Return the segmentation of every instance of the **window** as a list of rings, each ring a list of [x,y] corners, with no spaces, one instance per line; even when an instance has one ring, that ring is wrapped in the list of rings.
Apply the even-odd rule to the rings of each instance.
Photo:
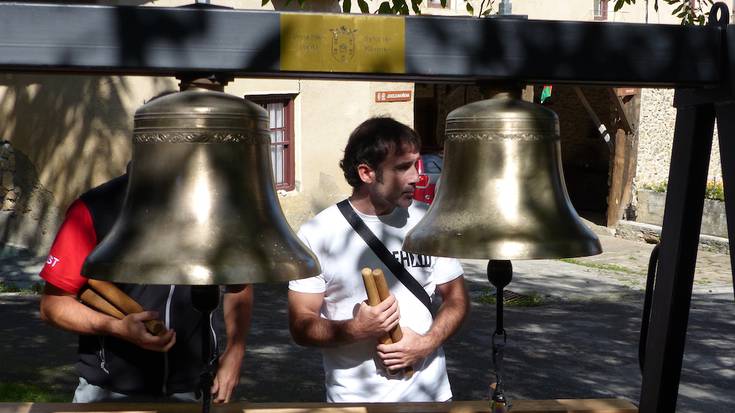
[[[608,20],[608,0],[593,0],[593,16],[594,20]]]
[[[270,150],[273,173],[276,189],[293,190],[295,186],[294,173],[294,154],[293,143],[294,139],[293,104],[294,95],[265,95],[261,96],[245,96],[250,100],[265,108],[269,115]]]
[[[431,8],[442,8],[441,0],[428,0],[427,2],[427,6]],[[451,0],[446,0],[446,8],[449,9],[451,8]]]

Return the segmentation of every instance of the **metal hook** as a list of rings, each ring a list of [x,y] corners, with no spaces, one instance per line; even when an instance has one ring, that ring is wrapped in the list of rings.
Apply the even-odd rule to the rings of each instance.
[[[708,25],[714,26],[715,25],[723,26],[727,26],[729,22],[729,10],[726,4],[721,2],[718,2],[713,4],[708,17]]]

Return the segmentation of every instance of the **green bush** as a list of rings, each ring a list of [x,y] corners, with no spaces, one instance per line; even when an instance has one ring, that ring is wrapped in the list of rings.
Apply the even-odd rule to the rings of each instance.
[[[21,290],[17,285],[11,282],[8,282],[0,281],[0,293],[11,293],[20,292]]]
[[[71,397],[69,394],[63,394],[45,387],[32,384],[12,382],[0,383],[0,402],[69,402]]]
[[[724,188],[722,180],[713,179],[715,180],[708,181],[705,192],[705,199],[724,201]],[[642,185],[643,189],[649,190],[657,192],[662,193],[666,192],[668,183],[666,181],[662,181],[657,183],[647,183]]]
[[[667,181],[660,181],[662,182],[654,183],[649,183],[643,184],[643,189],[649,190],[662,193],[666,192],[667,186]]]
[[[34,282],[28,287],[22,288],[12,282],[0,281],[0,293],[18,293],[25,294],[38,295],[42,293],[44,287],[43,283],[39,282]]]
[[[724,187],[722,181],[712,180],[714,181],[708,181],[705,193],[705,199],[710,199],[715,200],[724,201]]]

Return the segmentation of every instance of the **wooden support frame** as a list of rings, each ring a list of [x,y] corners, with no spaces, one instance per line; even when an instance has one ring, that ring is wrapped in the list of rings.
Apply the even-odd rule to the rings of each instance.
[[[716,86],[726,79],[721,54],[722,39],[720,27],[530,20],[510,18],[482,19],[448,16],[372,16],[273,12],[194,6],[179,8],[0,3],[0,71],[164,75],[188,72],[226,72],[235,76],[264,76],[471,82],[479,79],[634,86]],[[283,61],[290,44],[317,49],[331,48],[330,31],[311,33],[315,18],[328,28],[329,24],[353,27],[366,18],[380,36],[390,37],[395,43],[371,55],[376,59],[360,61],[360,37],[355,37],[354,65],[326,58],[322,65],[304,64],[286,68]],[[298,42],[308,35],[321,36],[318,42],[306,44]]]
[[[368,403],[364,404],[344,403],[337,404],[319,403],[253,403],[237,402],[213,406],[213,413],[491,413],[489,403],[485,401],[460,401],[441,403]],[[198,413],[201,405],[193,403],[146,404],[140,403],[0,403],[0,413],[86,413],[107,412],[130,413],[136,412],[167,413]],[[558,400],[513,400],[512,412],[517,413],[637,413],[638,409],[631,402],[620,399],[562,399]]]

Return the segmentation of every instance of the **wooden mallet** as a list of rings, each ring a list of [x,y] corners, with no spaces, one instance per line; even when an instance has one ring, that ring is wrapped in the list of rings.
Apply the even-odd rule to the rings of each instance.
[[[88,286],[81,291],[79,297],[82,302],[103,313],[118,319],[123,319],[126,315],[145,311],[142,306],[112,283],[100,280],[88,279]],[[148,331],[154,335],[162,335],[166,330],[165,325],[159,320],[147,320],[144,323]]]
[[[368,304],[372,306],[378,305],[379,303],[388,298],[390,292],[382,270],[378,269],[372,270],[368,268],[362,268],[361,273],[368,297]],[[395,343],[401,340],[403,336],[399,324],[387,334],[379,338],[380,344],[390,344]],[[406,378],[410,378],[414,372],[413,368],[409,366],[403,369],[403,373]]]

